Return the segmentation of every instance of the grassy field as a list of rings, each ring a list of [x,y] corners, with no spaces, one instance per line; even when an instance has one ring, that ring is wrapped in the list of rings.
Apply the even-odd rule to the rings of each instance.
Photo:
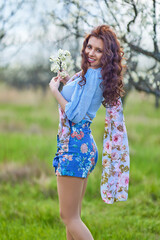
[[[66,240],[65,227],[59,216],[59,208],[57,191],[56,178],[52,164],[52,160],[56,151],[56,137],[58,125],[58,115],[57,104],[49,91],[45,96],[41,92],[23,91],[19,92],[1,85],[0,90],[0,202],[0,239],[3,240]],[[82,219],[91,231],[95,240],[156,240],[160,239],[160,109],[154,109],[154,97],[139,93],[133,92],[128,96],[124,110],[124,112],[130,147],[130,170],[129,197],[126,202],[118,202],[111,205],[106,204],[101,200],[100,191],[102,149],[105,109],[101,106],[91,126],[93,136],[97,144],[99,152],[99,157],[97,165],[95,169],[89,178],[85,198],[84,196],[82,211]]]

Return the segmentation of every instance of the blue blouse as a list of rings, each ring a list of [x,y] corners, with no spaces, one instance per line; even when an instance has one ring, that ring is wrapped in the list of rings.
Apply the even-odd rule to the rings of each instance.
[[[94,69],[90,68],[86,72],[85,76],[86,80],[86,84],[82,86],[81,87],[78,83],[82,78],[81,76],[76,78],[75,80],[67,83],[63,88],[61,92],[62,95],[68,102],[65,107],[65,111],[67,118],[75,123],[76,123],[80,122],[83,118],[91,122],[96,115],[96,113],[100,106],[103,99],[102,90],[99,85],[100,85],[101,81],[102,81],[101,68]]]

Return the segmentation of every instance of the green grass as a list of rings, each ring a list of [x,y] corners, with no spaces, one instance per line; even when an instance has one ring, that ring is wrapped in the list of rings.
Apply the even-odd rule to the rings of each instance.
[[[51,94],[42,95],[40,91],[35,92],[31,91],[23,91],[19,92],[13,89],[6,88],[3,84],[0,89],[0,189],[0,239],[5,240],[52,240],[50,239],[62,240],[66,240],[65,227],[59,216],[59,205],[58,201],[56,177],[52,165],[52,160],[56,151],[56,138],[59,116],[56,102]],[[91,126],[93,136],[97,144],[99,152],[99,157],[97,165],[95,169],[89,178],[86,193],[83,201],[82,214],[82,219],[91,231],[95,240],[156,240],[160,239],[160,149],[160,109],[154,109],[154,97],[133,92],[128,97],[124,109],[124,113],[129,140],[130,154],[130,176],[128,200],[125,202],[117,202],[111,205],[106,204],[101,200],[100,191],[102,148],[104,125],[105,109],[101,106]]]

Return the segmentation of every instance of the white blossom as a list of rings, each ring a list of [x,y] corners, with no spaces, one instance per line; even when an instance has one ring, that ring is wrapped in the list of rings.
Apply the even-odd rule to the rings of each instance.
[[[59,75],[63,78],[65,78],[67,76],[66,72],[62,71],[64,72],[60,72]]]
[[[63,56],[58,57],[59,61],[61,61],[62,62],[66,60],[66,56],[65,55],[61,55]]]
[[[138,82],[138,78],[137,74],[133,71],[132,70],[131,75],[132,77],[135,82]]]
[[[149,78],[150,76],[150,81],[151,79],[153,83],[154,81],[154,75],[150,75]]]
[[[129,78],[128,74],[125,74],[124,78],[123,79],[124,84],[128,84],[129,80]]]
[[[58,51],[58,55],[57,57],[51,56],[49,60],[50,60],[51,63],[52,61],[51,70],[51,71],[56,72],[60,71],[61,72],[66,70],[67,68],[67,58],[71,56],[70,52],[68,50],[64,50],[60,49]],[[62,75],[64,78],[66,75],[66,73],[63,72]]]
[[[132,59],[133,61],[137,62],[138,60],[138,56],[133,56]]]
[[[154,72],[157,73],[160,71],[158,67],[154,69]]]
[[[138,76],[144,79],[146,78],[146,73],[144,72],[139,71],[138,74]]]
[[[154,82],[152,86],[154,88],[156,88],[156,83]]]
[[[56,59],[53,55],[53,58],[52,55],[49,59],[51,63],[52,62],[56,61]]]
[[[62,62],[62,66],[63,70],[66,70],[67,66],[65,62]]]
[[[59,49],[58,52],[58,56],[61,58],[63,55],[64,51],[61,49]]]
[[[153,84],[153,79],[151,78],[149,78],[149,83],[152,84]]]
[[[57,64],[52,64],[51,67],[51,71],[56,72],[60,71],[59,70],[59,65]]]
[[[65,50],[64,53],[66,57],[70,56],[71,55],[69,51]]]

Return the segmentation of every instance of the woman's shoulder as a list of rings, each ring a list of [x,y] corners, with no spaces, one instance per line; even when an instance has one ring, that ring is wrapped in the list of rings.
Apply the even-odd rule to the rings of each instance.
[[[82,76],[82,70],[74,74],[72,78],[74,79],[75,78]]]
[[[94,79],[98,79],[102,77],[101,72],[101,67],[97,68],[90,68],[92,67],[88,68],[87,73],[86,71],[85,77],[94,78]]]
[[[82,74],[82,70],[81,70],[74,75],[78,76],[81,76]]]
[[[88,81],[88,83],[89,85],[94,83],[95,84],[96,84],[98,88],[98,86],[101,82],[103,79],[102,80],[101,68],[95,68],[97,69],[92,68],[88,68],[87,72],[86,72],[85,76]]]
[[[78,78],[82,75],[82,70],[76,73],[71,77],[67,83],[67,84],[73,81]]]

